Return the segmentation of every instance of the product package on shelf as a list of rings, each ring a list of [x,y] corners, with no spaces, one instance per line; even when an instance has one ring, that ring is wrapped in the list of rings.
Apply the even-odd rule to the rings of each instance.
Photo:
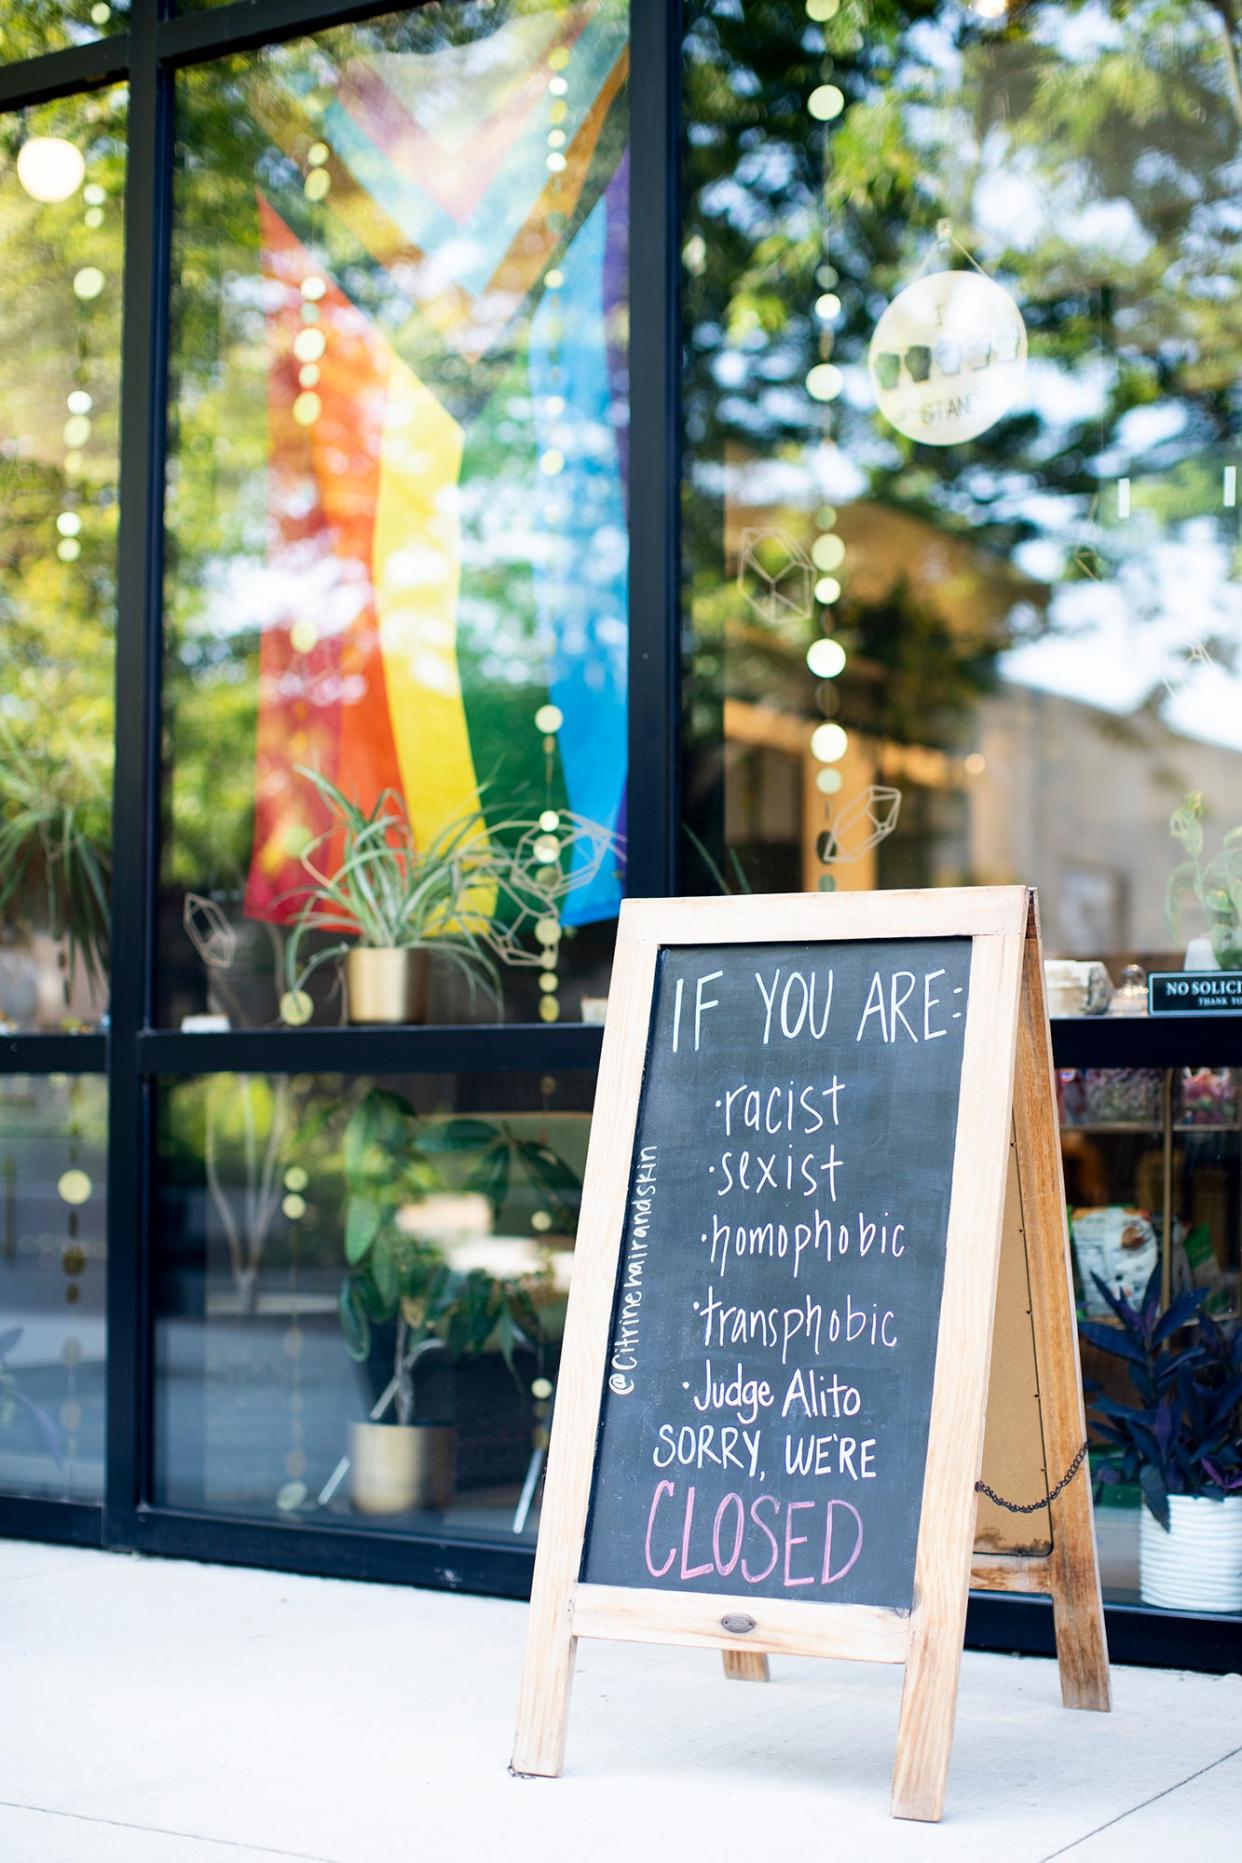
[[[1137,1069],[1086,1069],[1084,1075],[1086,1122],[1093,1124],[1155,1124],[1161,1117],[1161,1070],[1141,1068]]]
[[[1227,1068],[1183,1068],[1180,1073],[1178,1119],[1184,1124],[1198,1126],[1225,1126],[1237,1124],[1238,1116],[1238,1096],[1234,1070]]]
[[[1148,1211],[1111,1204],[1103,1207],[1077,1207],[1070,1211],[1071,1235],[1084,1312],[1090,1317],[1108,1317],[1111,1311],[1092,1278],[1097,1275],[1113,1293],[1132,1300],[1141,1295],[1157,1262],[1159,1250],[1156,1230]]]

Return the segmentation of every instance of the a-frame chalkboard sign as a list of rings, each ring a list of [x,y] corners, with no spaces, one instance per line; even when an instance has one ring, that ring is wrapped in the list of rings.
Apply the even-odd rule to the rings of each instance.
[[[1089,1484],[1080,1464],[1085,1431],[1035,895],[1024,887],[629,902],[622,908],[557,1396],[512,1769],[522,1775],[561,1771],[576,1638],[604,1637],[720,1649],[729,1675],[765,1680],[770,1652],[905,1664],[891,1810],[934,1821],[943,1807],[969,1588],[1049,1593],[1066,1707],[1107,1709],[1109,1687]],[[980,1483],[1028,1511],[1014,1512],[977,1491]]]

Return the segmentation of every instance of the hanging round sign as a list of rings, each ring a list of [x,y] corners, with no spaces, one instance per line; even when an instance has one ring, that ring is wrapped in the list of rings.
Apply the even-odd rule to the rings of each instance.
[[[868,352],[869,372],[879,411],[902,434],[924,444],[946,446],[970,440],[985,432],[1012,407],[1022,383],[1027,354],[1026,329],[1016,303],[1004,289],[979,271],[942,271],[916,279],[889,304],[877,324]]]

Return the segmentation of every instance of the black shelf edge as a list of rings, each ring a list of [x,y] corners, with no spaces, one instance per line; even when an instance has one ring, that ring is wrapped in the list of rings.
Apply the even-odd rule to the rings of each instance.
[[[434,1072],[493,1067],[507,1071],[598,1067],[603,1030],[595,1024],[534,1024],[395,1027],[353,1026],[306,1029],[253,1029],[187,1035],[175,1030],[147,1030],[137,1036],[141,1071],[148,1075],[226,1071]],[[1242,1018],[1055,1018],[1051,1024],[1054,1061],[1058,1067],[1119,1067],[1242,1066]],[[102,1034],[19,1033],[0,1037],[0,1072],[92,1074],[108,1071],[108,1037]]]
[[[1109,1016],[1057,1018],[1051,1020],[1053,1055],[1057,1067],[1105,1067],[1150,1068],[1189,1066],[1242,1066],[1242,1016],[1113,1017]]]
[[[101,1034],[54,1034],[19,1034],[0,1037],[0,1074],[94,1074],[105,1075],[108,1063],[108,1038]]]
[[[355,1026],[312,1029],[245,1030],[187,1035],[176,1031],[146,1031],[137,1039],[138,1067],[145,1075],[198,1075],[215,1072],[388,1074],[493,1071],[545,1073],[573,1069],[593,1070],[598,1067],[603,1029],[589,1024],[537,1024],[394,1027]]]
[[[120,33],[81,45],[43,53],[0,67],[0,109],[7,110],[27,107],[76,93],[94,90],[126,79],[130,53],[128,33]]]
[[[1114,1665],[1180,1669],[1217,1674],[1232,1673],[1242,1668],[1242,1616],[1161,1610],[1141,1603],[1106,1600],[1104,1610],[1109,1656]],[[966,1648],[1016,1654],[1055,1657],[1055,1644],[1051,1600],[1042,1596],[972,1592],[968,1601]]]
[[[0,1494],[0,1539],[28,1540],[101,1549],[104,1541],[102,1504],[52,1500],[43,1498]]]
[[[440,1072],[458,1067],[545,1072],[549,1067],[596,1068],[603,1030],[595,1024],[531,1024],[242,1030],[197,1034],[148,1029],[137,1036],[141,1071],[148,1074],[236,1071]],[[1242,1018],[1101,1018],[1055,1018],[1051,1024],[1054,1061],[1058,1067],[1115,1067],[1242,1066]],[[108,1039],[104,1034],[26,1034],[0,1036],[0,1072],[103,1074],[108,1068]]]

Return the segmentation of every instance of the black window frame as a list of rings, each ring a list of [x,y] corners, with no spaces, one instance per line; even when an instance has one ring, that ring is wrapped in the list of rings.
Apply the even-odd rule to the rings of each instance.
[[[154,1026],[154,975],[161,804],[164,471],[166,450],[175,81],[178,70],[400,9],[390,0],[245,0],[176,16],[170,0],[132,0],[125,32],[0,66],[0,112],[125,83],[128,87],[114,727],[112,965],[109,1029],[97,1035],[24,1034],[0,1038],[0,1072],[106,1076],[109,1114],[105,1492],[102,1505],[0,1495],[0,1535],[523,1598],[529,1592],[534,1550],[483,1538],[382,1535],[347,1524],[283,1524],[152,1504],[154,1113],[161,1082],[208,1073],[595,1071],[601,1030],[584,1025],[281,1029],[188,1035]],[[627,892],[643,898],[677,893],[680,883],[681,552],[680,87],[682,0],[631,0],[631,225],[630,262],[631,422]],[[1242,1065],[1242,1023],[1172,1021],[1054,1024],[1054,1055],[1061,1066]],[[1236,1622],[1110,1602],[1105,1608],[1115,1660],[1222,1671],[1236,1665]],[[967,1636],[974,1647],[1052,1653],[1051,1605],[1043,1598],[979,1594],[971,1599]]]

